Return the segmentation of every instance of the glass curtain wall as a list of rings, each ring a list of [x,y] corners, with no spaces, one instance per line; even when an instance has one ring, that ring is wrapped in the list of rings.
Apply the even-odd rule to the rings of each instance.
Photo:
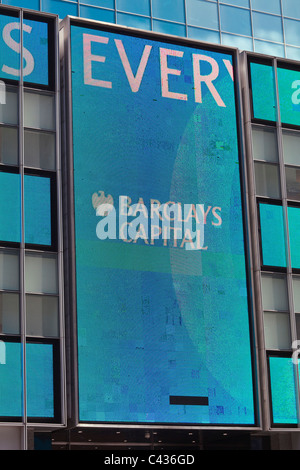
[[[56,17],[50,16],[33,15],[29,11],[0,9],[0,28],[5,44],[1,45],[0,100],[0,422],[45,423],[57,423],[62,421],[61,399],[62,395],[61,362],[63,330],[62,325],[61,255],[62,249],[58,230],[60,226],[60,177],[58,103],[56,67],[56,49],[54,38],[57,32]]]
[[[245,60],[248,71],[249,87],[249,102],[246,106],[246,133],[249,138],[249,155],[253,157],[249,164],[253,178],[250,182],[257,219],[257,232],[254,238],[258,239],[256,268],[261,272],[257,292],[261,291],[261,309],[264,334],[265,359],[269,376],[269,386],[271,405],[271,420],[273,426],[297,425],[299,421],[298,411],[299,405],[299,374],[297,362],[299,330],[300,244],[299,240],[300,216],[300,124],[299,116],[300,106],[299,94],[300,72],[297,63],[285,62],[279,59],[270,59],[256,55],[248,55]]]

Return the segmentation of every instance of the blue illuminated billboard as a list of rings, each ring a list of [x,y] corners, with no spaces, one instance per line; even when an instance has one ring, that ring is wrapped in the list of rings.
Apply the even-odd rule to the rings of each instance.
[[[249,306],[237,122],[234,57],[227,49],[211,50],[191,42],[172,42],[155,35],[142,35],[121,29],[71,22],[71,68],[72,102],[76,288],[79,420],[83,422],[233,425],[255,425],[253,373],[249,319]]]
[[[21,54],[21,44],[23,44],[23,69],[22,73],[24,82],[48,86],[49,84],[49,55],[48,51],[49,31],[49,25],[47,21],[37,21],[29,17],[23,19],[22,26],[20,18],[6,14],[0,14],[0,79],[9,80],[19,80],[21,75],[21,62],[20,58]],[[23,38],[21,39],[21,28]]]

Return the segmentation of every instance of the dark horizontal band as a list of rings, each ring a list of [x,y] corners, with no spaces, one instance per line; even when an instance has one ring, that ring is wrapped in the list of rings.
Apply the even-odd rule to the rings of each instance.
[[[208,406],[208,397],[200,396],[171,396],[169,397],[170,401],[170,405],[193,405]]]

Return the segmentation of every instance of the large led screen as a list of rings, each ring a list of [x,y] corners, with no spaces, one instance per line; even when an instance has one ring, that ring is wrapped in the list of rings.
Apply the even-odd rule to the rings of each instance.
[[[74,23],[71,27],[73,151],[77,302],[79,420],[86,422],[227,424],[255,425],[247,284],[233,62],[231,53],[197,48],[194,43],[175,44],[154,36],[140,37],[118,29],[102,30]]]

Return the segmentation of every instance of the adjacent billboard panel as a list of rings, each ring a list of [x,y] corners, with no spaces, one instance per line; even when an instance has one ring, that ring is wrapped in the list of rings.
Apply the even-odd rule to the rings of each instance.
[[[159,36],[71,20],[71,37],[73,152],[77,307],[79,420],[85,422],[238,425],[255,425],[255,420],[246,261],[242,203],[233,56],[230,51],[212,49]]]

